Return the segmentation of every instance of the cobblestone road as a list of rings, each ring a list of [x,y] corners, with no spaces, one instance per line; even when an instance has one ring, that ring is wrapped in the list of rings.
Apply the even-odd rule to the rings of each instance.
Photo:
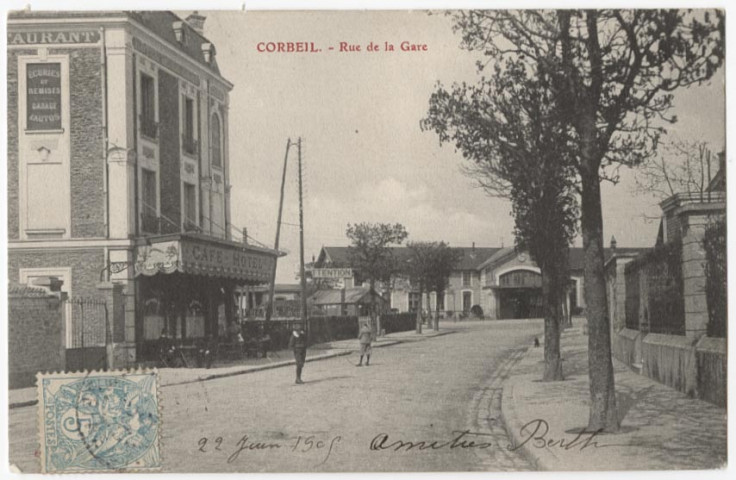
[[[164,470],[173,472],[408,471],[471,471],[526,470],[533,468],[518,454],[506,451],[509,441],[500,420],[500,388],[507,372],[521,352],[542,328],[540,321],[453,323],[456,333],[425,340],[412,341],[376,350],[370,367],[356,368],[356,354],[306,364],[304,377],[306,385],[293,385],[293,368],[285,368],[162,389],[164,425],[163,446]],[[10,416],[11,461],[25,471],[37,471],[35,407],[12,409]],[[372,441],[388,448],[371,450]],[[491,444],[485,448],[476,448],[472,445]]]

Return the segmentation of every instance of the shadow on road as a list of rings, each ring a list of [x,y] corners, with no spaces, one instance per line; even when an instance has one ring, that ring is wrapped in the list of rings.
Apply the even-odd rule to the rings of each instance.
[[[342,376],[336,376],[323,378],[312,380],[304,380],[304,385],[309,385],[324,382],[337,380],[347,378],[351,378],[351,376],[344,375]]]

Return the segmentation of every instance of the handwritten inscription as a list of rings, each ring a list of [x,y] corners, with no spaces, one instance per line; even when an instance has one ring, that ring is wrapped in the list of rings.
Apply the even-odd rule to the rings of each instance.
[[[515,451],[525,446],[539,449],[548,448],[583,451],[588,448],[600,448],[614,445],[602,445],[596,440],[603,430],[590,431],[583,429],[566,437],[554,438],[550,435],[550,424],[544,419],[535,419],[520,427],[521,442],[516,445],[499,440],[498,434],[465,430],[456,430],[444,438],[409,439],[396,435],[383,432],[374,436],[367,446],[369,451],[401,454],[440,451],[482,450],[497,448]],[[236,462],[249,452],[273,452],[281,454],[295,453],[304,454],[316,454],[321,461],[318,465],[326,464],[343,440],[341,435],[324,436],[312,435],[299,435],[286,440],[266,440],[255,438],[246,434],[236,440],[227,440],[223,437],[201,437],[198,442],[198,451],[205,454],[220,452],[225,455],[227,464]]]
[[[337,446],[342,441],[342,437],[338,435],[324,438],[313,435],[299,435],[288,442],[272,441],[265,441],[252,438],[245,433],[234,445],[226,443],[224,438],[219,436],[211,440],[209,437],[201,437],[198,441],[198,451],[203,453],[220,452],[228,453],[227,463],[232,463],[238,460],[242,453],[257,451],[280,451],[300,453],[318,453],[322,455],[320,465],[326,463]]]
[[[542,419],[535,419],[521,427],[520,432],[522,439],[521,443],[509,449],[516,450],[527,444],[537,449],[548,448],[557,448],[565,450],[569,450],[578,449],[582,451],[589,447],[598,448],[612,445],[600,445],[594,439],[603,432],[603,428],[592,432],[582,428],[573,438],[553,438],[549,436],[549,426],[548,422]]]
[[[396,452],[418,450],[416,451],[448,449],[450,450],[459,449],[487,449],[494,445],[490,442],[478,442],[469,438],[475,436],[492,436],[491,434],[475,432],[466,430],[451,432],[456,435],[448,440],[439,440],[435,439],[411,441],[400,439],[390,439],[388,433],[381,433],[374,437],[370,444],[370,451],[380,451],[387,450]]]

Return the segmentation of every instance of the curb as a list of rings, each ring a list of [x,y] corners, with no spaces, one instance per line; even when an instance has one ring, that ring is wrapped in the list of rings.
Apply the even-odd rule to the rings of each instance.
[[[162,384],[160,388],[194,383],[228,377],[247,374],[294,365],[296,364],[294,359],[275,363],[250,367],[246,369],[228,372],[210,374],[198,377],[198,378]],[[318,355],[306,358],[305,362],[309,362],[323,360],[351,354],[353,350],[338,352],[328,354]]]
[[[524,440],[521,436],[521,428],[524,424],[520,421],[516,412],[514,393],[514,388],[519,381],[513,377],[514,370],[531,354],[532,350],[528,349],[509,373],[509,378],[503,385],[501,404],[501,417],[508,435],[512,440],[514,445],[520,445]],[[526,441],[517,451],[521,453],[538,471],[569,471],[563,464],[561,469],[556,456],[546,448],[537,448],[532,446],[530,441]]]
[[[503,386],[501,405],[501,418],[507,434],[511,439],[514,446],[519,445],[523,442],[520,434],[521,422],[517,419],[513,398],[514,380],[508,380]],[[517,450],[537,471],[541,471],[550,470],[548,466],[544,465],[539,456],[532,452],[531,448],[527,443]]]
[[[159,388],[188,384],[246,374],[295,365],[295,359],[275,363],[250,367],[242,370],[234,371],[223,373],[215,373],[202,376],[198,378],[163,384]],[[356,350],[352,347],[343,351],[307,357],[306,362],[318,361],[348,355],[352,353]],[[20,402],[9,403],[8,408],[13,409],[36,405],[39,400],[28,400]],[[402,343],[402,340],[391,340],[377,345],[373,345],[374,348],[388,347]],[[423,339],[427,339],[455,332],[447,331],[445,332],[440,332],[430,337],[419,337]]]

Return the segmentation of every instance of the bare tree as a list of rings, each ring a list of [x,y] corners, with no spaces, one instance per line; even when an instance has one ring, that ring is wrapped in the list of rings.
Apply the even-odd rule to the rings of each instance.
[[[635,171],[635,193],[651,195],[663,200],[678,193],[686,193],[698,196],[701,202],[709,200],[709,193],[708,188],[719,167],[718,157],[707,142],[674,139],[669,142],[660,146],[657,155],[642,163]]]

